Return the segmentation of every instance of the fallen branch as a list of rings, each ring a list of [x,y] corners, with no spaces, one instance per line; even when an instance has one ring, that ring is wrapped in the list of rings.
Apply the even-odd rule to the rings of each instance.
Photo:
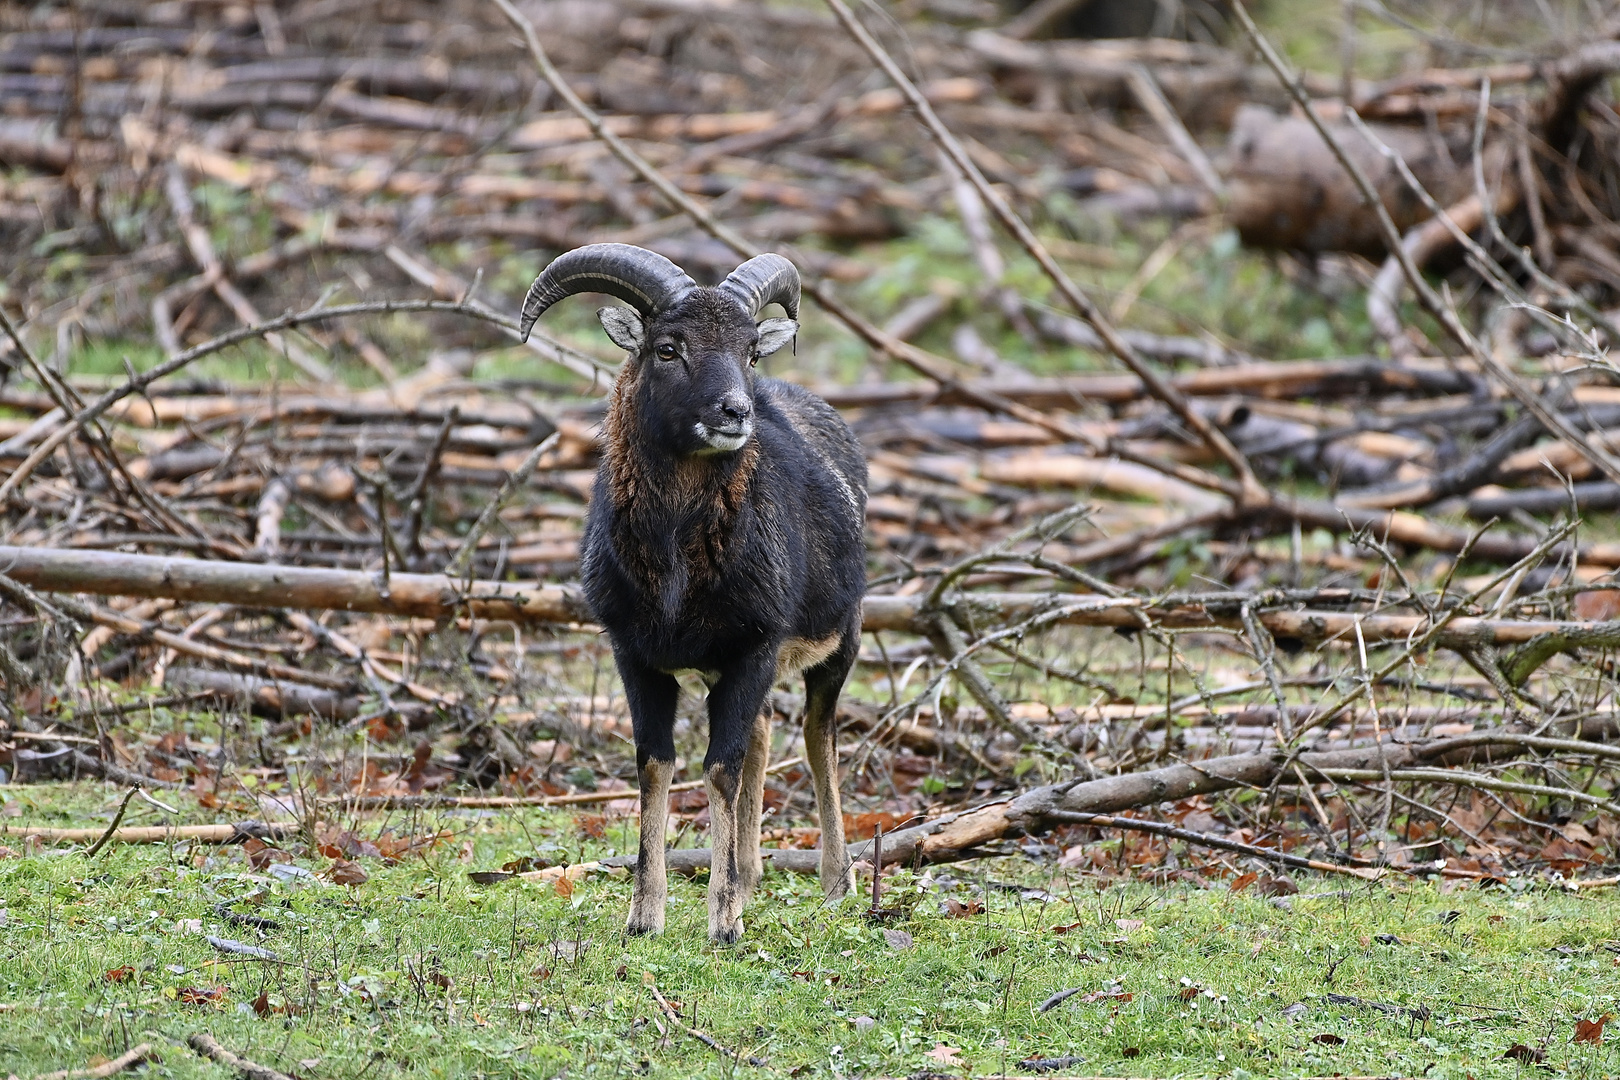
[[[17,582],[50,592],[173,598],[187,603],[233,603],[243,607],[318,609],[438,618],[470,613],[475,617],[586,629],[593,617],[579,587],[483,581],[460,582],[438,574],[391,574],[386,581],[372,572],[223,562],[69,549],[0,547],[0,572]],[[1188,600],[1054,593],[971,593],[943,601],[980,625],[988,621],[1008,623],[1042,615],[1045,623],[1136,629],[1144,613],[1165,630],[1244,629],[1240,606],[1257,598],[1246,594],[1219,594]],[[1274,635],[1314,645],[1360,631],[1367,644],[1410,640],[1433,625],[1425,615],[1313,610],[1259,610],[1254,617]],[[1430,643],[1444,648],[1521,645],[1543,634],[1565,635],[1567,640],[1601,639],[1605,624],[1573,621],[1500,619],[1462,616],[1451,618]],[[863,609],[863,629],[929,634],[935,629],[924,597],[869,594]],[[153,640],[191,650],[212,649],[165,632],[153,632]],[[324,685],[333,678],[290,670],[281,677]]]
[[[61,843],[77,843],[98,840],[105,835],[107,842],[137,844],[182,841],[216,844],[228,844],[242,842],[248,839],[278,839],[297,834],[297,824],[247,821],[231,824],[176,826],[133,826],[116,829],[35,827],[11,824],[0,824],[0,836],[37,837],[44,842]]]
[[[237,1055],[222,1046],[210,1034],[198,1032],[189,1036],[187,1042],[196,1052],[220,1065],[234,1070],[246,1080],[293,1080],[285,1074]]]
[[[1437,783],[1470,782],[1478,774],[1424,767],[1436,762],[1456,764],[1483,759],[1502,761],[1522,753],[1518,732],[1505,732],[1501,744],[1492,744],[1489,732],[1413,743],[1386,743],[1341,750],[1290,754],[1271,752],[1232,755],[1099,779],[1049,785],[884,835],[885,859],[892,864],[950,862],[973,857],[984,845],[1013,836],[1034,834],[1082,815],[1115,814],[1121,811],[1242,787],[1252,789],[1299,783],[1294,767],[1322,776],[1351,772],[1356,778],[1379,779],[1410,769],[1420,770],[1415,778]],[[809,874],[819,872],[819,850],[769,850],[762,853],[769,865],[784,871]],[[709,867],[710,849],[672,849],[665,855],[669,869],[688,872]],[[869,858],[870,841],[850,846],[851,861]],[[1537,794],[1562,797],[1573,793],[1566,789],[1527,785]],[[603,860],[605,866],[632,866],[635,856]],[[1274,858],[1274,853],[1261,849],[1261,857]]]
[[[151,1059],[157,1059],[150,1043],[141,1043],[115,1058],[95,1066],[67,1069],[35,1075],[34,1080],[99,1080],[116,1074]]]

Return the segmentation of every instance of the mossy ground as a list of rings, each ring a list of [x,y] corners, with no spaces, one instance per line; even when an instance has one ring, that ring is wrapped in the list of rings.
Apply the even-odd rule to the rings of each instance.
[[[399,832],[455,834],[394,867],[362,857],[369,880],[353,887],[250,869],[242,849],[113,845],[94,858],[64,847],[0,860],[0,1071],[23,1075],[83,1064],[147,1040],[164,1052],[154,1076],[224,1076],[181,1046],[187,1033],[207,1031],[239,1053],[301,1077],[713,1076],[998,1075],[1030,1056],[1081,1058],[1065,1074],[1150,1076],[1323,1075],[1520,1076],[1526,1067],[1501,1055],[1515,1043],[1543,1049],[1552,1070],[1585,1077],[1616,1072],[1612,1047],[1571,1043],[1575,1020],[1617,1010],[1616,900],[1609,892],[1567,895],[1523,880],[1486,891],[1302,876],[1288,911],[1248,890],[1104,882],[1019,856],[934,869],[929,886],[906,871],[890,879],[887,902],[911,914],[886,928],[910,935],[910,947],[896,948],[852,900],[829,908],[811,880],[768,872],[737,947],[707,943],[702,879],[673,881],[667,933],[653,940],[621,936],[630,888],[627,878],[588,873],[567,897],[547,882],[474,885],[466,874],[535,853],[563,862],[623,848],[633,826],[610,818],[601,839],[589,839],[571,814],[530,811],[465,813],[391,822]],[[11,789],[6,824],[88,824],[111,815],[118,791],[82,783]],[[652,984],[727,1048],[768,1060],[759,1068],[726,1058],[661,1022]],[[1329,992],[1431,1013],[1428,1021],[1327,1001]],[[273,951],[275,961],[226,954],[209,944],[209,933]],[[281,923],[265,932],[226,923],[220,904]],[[946,897],[984,910],[960,919],[940,913]],[[1057,990],[1082,991],[1043,1015],[1037,1007]],[[314,854],[293,864],[319,875],[330,861]],[[187,820],[208,820],[208,812],[179,799]]]

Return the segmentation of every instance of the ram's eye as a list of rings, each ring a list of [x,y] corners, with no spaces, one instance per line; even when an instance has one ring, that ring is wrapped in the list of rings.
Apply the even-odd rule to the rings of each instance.
[[[757,367],[760,357],[757,352],[752,354],[749,363],[751,367]]]
[[[658,359],[668,361],[678,358],[678,351],[674,345],[666,342],[656,346],[655,353]]]

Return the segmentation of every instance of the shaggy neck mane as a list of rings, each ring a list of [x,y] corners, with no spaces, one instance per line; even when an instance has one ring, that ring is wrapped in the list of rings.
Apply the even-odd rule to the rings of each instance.
[[[605,440],[604,454],[608,493],[616,512],[631,520],[670,511],[694,511],[703,520],[703,527],[682,538],[684,552],[690,561],[706,564],[711,573],[716,569],[750,487],[759,459],[757,435],[734,453],[678,458],[655,446],[640,415],[645,404],[635,401],[640,387],[641,363],[630,360],[618,376],[603,424]],[[638,543],[640,529],[621,530],[620,542]]]

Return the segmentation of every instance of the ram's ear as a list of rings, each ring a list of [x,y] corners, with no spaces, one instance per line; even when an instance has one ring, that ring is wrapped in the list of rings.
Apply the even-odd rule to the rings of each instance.
[[[640,351],[645,341],[645,327],[639,315],[632,309],[614,306],[606,306],[598,309],[597,316],[608,337],[617,345],[633,355]]]
[[[786,345],[796,335],[799,325],[796,320],[787,318],[772,318],[761,321],[758,325],[759,337],[756,354],[761,357],[770,355]]]

